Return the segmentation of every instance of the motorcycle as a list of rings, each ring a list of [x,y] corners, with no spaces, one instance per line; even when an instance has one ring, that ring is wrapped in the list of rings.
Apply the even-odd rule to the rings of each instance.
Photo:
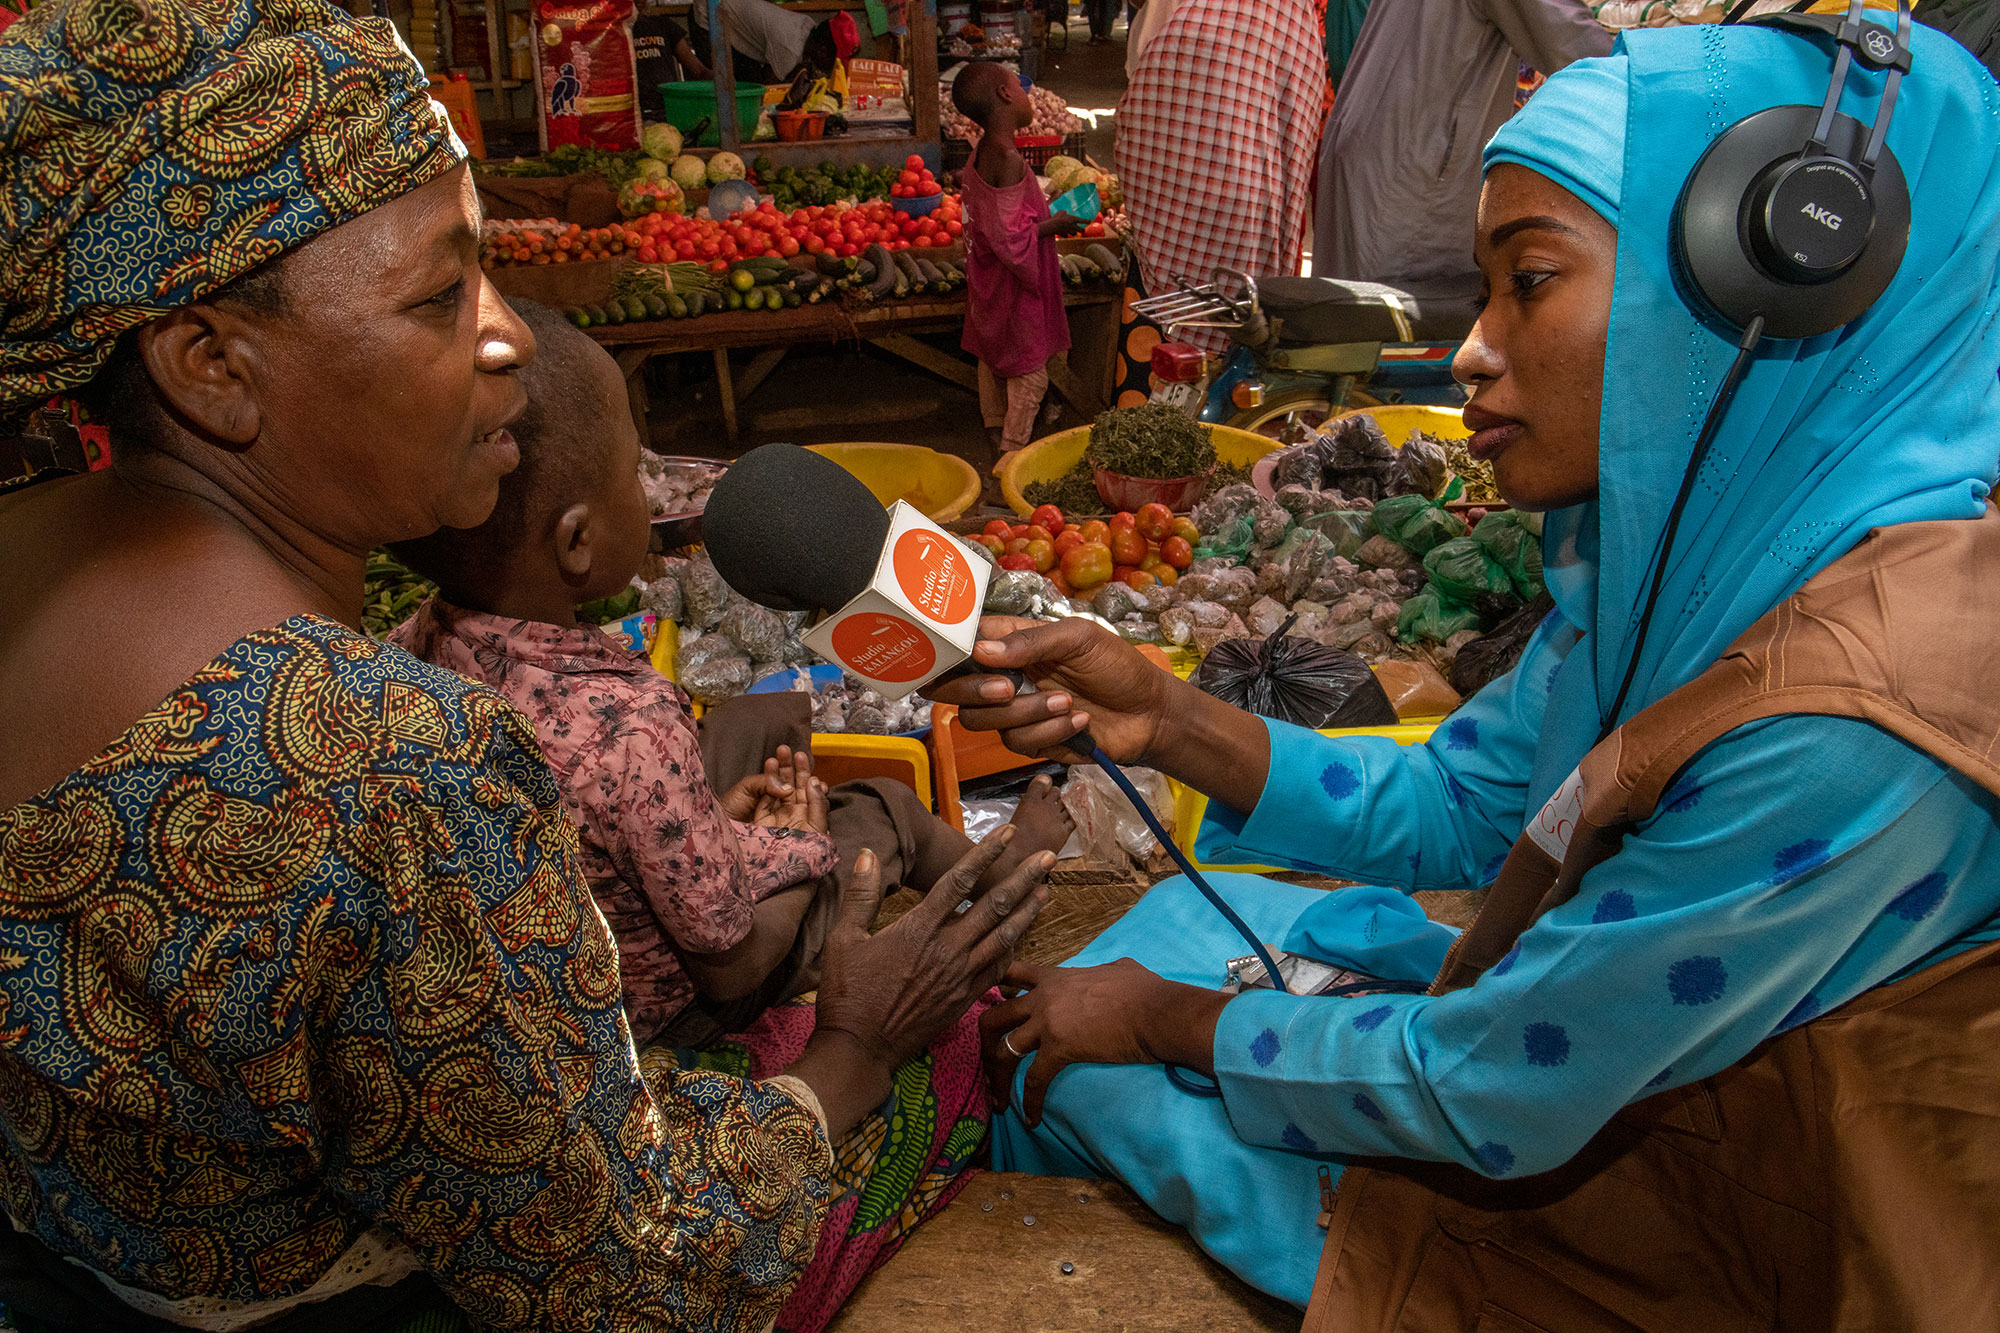
[[[1160,325],[1171,339],[1180,329],[1211,328],[1227,331],[1234,344],[1202,392],[1187,403],[1198,420],[1257,432],[1287,444],[1303,442],[1327,419],[1353,407],[1403,403],[1459,407],[1466,396],[1451,376],[1451,360],[1474,318],[1459,302],[1425,302],[1409,291],[1381,284],[1313,277],[1271,277],[1260,280],[1234,270],[1218,267],[1208,285],[1189,286],[1135,303],[1135,310]]]

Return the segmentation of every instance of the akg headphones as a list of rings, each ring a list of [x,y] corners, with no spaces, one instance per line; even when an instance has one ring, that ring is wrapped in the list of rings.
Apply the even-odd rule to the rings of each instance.
[[[1599,742],[1615,730],[1638,669],[1680,521],[1712,442],[1758,347],[1764,338],[1801,339],[1828,333],[1856,319],[1880,297],[1894,277],[1907,246],[1911,217],[1908,183],[1885,142],[1903,77],[1911,70],[1909,1],[1899,0],[1896,30],[1863,22],[1864,0],[1852,0],[1845,18],[1789,12],[1749,20],[1804,35],[1831,35],[1837,48],[1823,105],[1785,105],[1752,114],[1727,129],[1703,154],[1683,187],[1671,221],[1672,266],[1677,287],[1693,309],[1739,330],[1738,352],[1709,407],[1655,550],[1648,588],[1621,683],[1600,724]],[[1837,110],[1852,63],[1888,73],[1874,123],[1867,126]],[[1733,22],[1751,1],[1742,0],[1724,22]]]
[[[1807,35],[1829,35],[1838,47],[1823,105],[1787,105],[1758,112],[1729,127],[1704,153],[1681,191],[1672,226],[1676,277],[1691,304],[1741,330],[1761,314],[1766,337],[1795,340],[1829,332],[1857,318],[1881,295],[1897,271],[1907,243],[1910,221],[1909,191],[1901,169],[1885,142],[1903,76],[1911,69],[1909,4],[1899,0],[1896,31],[1863,21],[1864,0],[1852,0],[1847,16],[1777,13],[1749,21]],[[1853,62],[1873,71],[1889,70],[1872,127],[1836,111]]]

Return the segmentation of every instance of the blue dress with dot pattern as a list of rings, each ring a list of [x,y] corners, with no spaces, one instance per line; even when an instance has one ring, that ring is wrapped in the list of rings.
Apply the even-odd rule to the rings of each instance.
[[[1568,1159],[1625,1103],[1723,1070],[1771,1035],[1972,944],[2000,936],[2000,802],[1934,760],[1865,722],[1793,715],[1743,726],[1701,752],[1620,853],[1588,872],[1575,898],[1541,918],[1477,986],[1440,997],[1301,998],[1257,990],[1226,1006],[1214,1046],[1220,1098],[1183,1092],[1157,1067],[1072,1065],[1051,1085],[1042,1127],[1029,1132],[1014,1111],[995,1122],[996,1168],[1121,1179],[1254,1286],[1303,1305],[1320,1255],[1318,1167],[1352,1154],[1453,1161],[1496,1178],[1544,1171]],[[1429,981],[1455,933],[1425,919],[1404,891],[1485,883],[1546,790],[1527,777],[1552,678],[1577,636],[1556,619],[1538,633],[1514,672],[1474,698],[1424,746],[1330,737],[1272,722],[1270,780],[1248,819],[1216,807],[1197,844],[1203,860],[1316,868],[1375,886],[1329,893],[1246,875],[1214,875],[1215,885],[1266,942],[1388,978]],[[1166,881],[1071,962],[1080,967],[1129,956],[1168,978],[1214,988],[1244,944],[1183,878]]]

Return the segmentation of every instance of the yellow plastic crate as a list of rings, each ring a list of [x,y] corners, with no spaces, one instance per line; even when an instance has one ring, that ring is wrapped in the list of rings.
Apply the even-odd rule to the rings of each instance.
[[[1222,864],[1203,862],[1195,856],[1195,841],[1208,805],[1209,797],[1174,780],[1171,784],[1174,797],[1175,843],[1193,864],[1201,870],[1254,873],[1280,873],[1287,868],[1250,864]],[[1437,724],[1430,722],[1404,722],[1389,726],[1321,730],[1320,734],[1331,737],[1385,737],[1404,745],[1422,744],[1430,738]]]
[[[930,754],[923,741],[910,737],[814,732],[811,741],[815,775],[830,785],[861,779],[887,777],[913,787],[927,810],[935,810]]]

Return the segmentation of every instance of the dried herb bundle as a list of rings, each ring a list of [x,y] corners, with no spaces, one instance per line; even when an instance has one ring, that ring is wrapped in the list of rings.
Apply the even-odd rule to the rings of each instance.
[[[1085,457],[1088,464],[1130,476],[1157,479],[1179,478],[1206,472],[1218,462],[1206,428],[1171,406],[1150,403],[1129,408],[1113,409],[1101,414],[1092,425]]]

